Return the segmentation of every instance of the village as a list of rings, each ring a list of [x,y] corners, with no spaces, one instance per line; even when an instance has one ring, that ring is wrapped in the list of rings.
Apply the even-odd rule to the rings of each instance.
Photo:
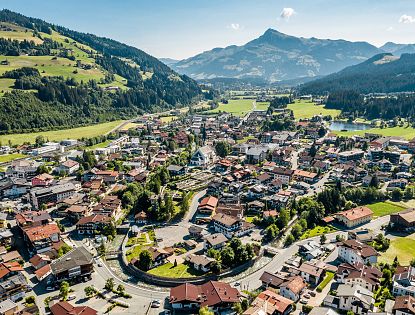
[[[340,137],[329,130],[326,117],[317,115],[309,119],[295,119],[289,110],[276,108],[256,109],[255,103],[268,100],[259,96],[253,102],[253,109],[243,116],[208,111],[170,112],[174,119],[162,119],[157,115],[144,115],[134,120],[130,129],[117,131],[103,142],[101,138],[89,148],[83,140],[66,140],[54,143],[40,138],[37,146],[23,145],[17,148],[2,146],[3,153],[15,150],[31,156],[6,163],[0,182],[0,314],[81,314],[101,314],[103,308],[112,313],[134,312],[138,314],[198,314],[200,309],[208,309],[216,314],[272,315],[301,314],[391,314],[415,314],[415,253],[401,248],[400,240],[414,240],[415,223],[413,158],[415,140],[368,133],[362,136]],[[289,127],[275,126],[281,121]]]

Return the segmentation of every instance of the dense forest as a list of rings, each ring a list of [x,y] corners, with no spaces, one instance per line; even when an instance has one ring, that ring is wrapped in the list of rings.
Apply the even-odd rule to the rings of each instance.
[[[0,101],[0,133],[8,133],[21,132],[40,129],[44,130],[57,127],[61,128],[69,126],[89,124],[123,118],[131,117],[144,112],[152,112],[187,105],[196,99],[202,97],[202,92],[196,82],[186,76],[177,74],[157,59],[136,48],[118,42],[110,39],[73,31],[63,27],[50,24],[39,19],[31,18],[3,9],[0,13],[0,22],[13,23],[33,30],[33,34],[41,36],[39,32],[50,34],[55,31],[95,50],[94,57],[96,64],[106,71],[106,77],[110,77],[116,74],[127,79],[128,90],[120,90],[113,92],[108,92],[98,86],[97,82],[93,81],[79,83],[74,80],[61,77],[41,77],[37,70],[32,68],[26,68],[22,70],[5,72],[2,77],[16,79],[13,92],[4,94]],[[0,39],[0,54],[5,56],[34,55],[50,55],[51,51],[61,47],[61,44],[49,39],[43,39],[43,44],[37,44],[29,40],[20,41],[4,39]],[[151,72],[151,76],[144,79],[139,72]]]
[[[371,119],[380,118],[387,119],[391,119],[398,117],[415,118],[415,94],[402,94],[386,97],[373,97],[367,96],[365,97],[361,94],[355,91],[338,91],[330,94],[327,101],[326,108],[339,109],[344,113],[349,114],[353,114],[356,116],[362,116]]]
[[[410,92],[415,91],[415,58],[415,54],[404,54],[399,58],[387,53],[383,53],[375,56],[360,64],[348,67],[341,71],[317,80],[303,84],[299,89],[301,94],[308,94],[321,95],[341,90],[353,90],[362,94],[377,93]]]

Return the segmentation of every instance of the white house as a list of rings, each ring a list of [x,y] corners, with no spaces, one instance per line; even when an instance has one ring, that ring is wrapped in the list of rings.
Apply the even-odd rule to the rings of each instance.
[[[339,259],[348,263],[352,265],[356,263],[360,263],[365,265],[369,263],[372,265],[377,263],[377,258],[379,255],[376,250],[372,247],[363,243],[359,242],[355,240],[344,240],[339,246],[339,250],[338,255]]]
[[[216,162],[217,158],[216,154],[213,148],[209,146],[203,146],[198,149],[193,155],[191,159],[189,164],[190,166],[201,167],[205,168],[212,165]]]

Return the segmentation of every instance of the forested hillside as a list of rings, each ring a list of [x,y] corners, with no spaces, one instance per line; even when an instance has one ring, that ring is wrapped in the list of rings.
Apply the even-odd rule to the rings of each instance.
[[[89,124],[124,118],[129,118],[144,112],[150,112],[187,105],[201,96],[201,91],[196,82],[184,75],[179,75],[157,59],[136,48],[109,39],[74,31],[48,23],[39,19],[31,18],[3,9],[0,13],[0,104],[0,133],[22,132]]]

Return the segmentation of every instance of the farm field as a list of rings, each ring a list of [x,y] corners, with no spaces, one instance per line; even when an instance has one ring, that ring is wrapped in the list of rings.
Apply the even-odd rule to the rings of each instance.
[[[403,137],[408,140],[412,140],[415,136],[415,128],[409,127],[393,127],[391,128],[373,128],[365,130],[353,131],[333,131],[336,135],[343,136],[347,136],[349,137],[355,135],[363,135],[366,133],[373,133],[378,134],[384,136],[398,136]]]
[[[219,104],[218,108],[208,111],[208,113],[212,113],[225,112],[233,114],[233,115],[242,117],[243,116],[253,109],[253,100],[246,100],[240,99],[242,100],[229,100],[228,104],[219,103]]]
[[[391,240],[389,249],[379,257],[379,262],[393,263],[394,258],[398,256],[398,260],[401,265],[408,265],[414,257],[415,247],[415,234],[404,237],[400,237]]]
[[[168,263],[152,269],[147,272],[154,275],[165,277],[176,278],[185,278],[198,276],[203,274],[194,269],[188,265],[186,264],[178,264],[175,268],[172,263]]]
[[[369,208],[374,212],[374,217],[379,217],[392,214],[403,210],[407,208],[405,207],[395,203],[389,202],[379,202],[373,204],[365,205]]]
[[[296,100],[294,104],[290,104],[286,107],[291,110],[292,110],[296,119],[303,119],[310,118],[316,115],[320,115],[320,114],[324,116],[330,115],[334,118],[340,114],[340,110],[330,109],[326,109],[324,106],[320,105],[316,105],[313,103],[308,101]]]
[[[12,154],[0,155],[0,163],[4,163],[12,161],[19,158],[23,158],[27,156],[26,155],[18,153],[16,153]]]
[[[58,141],[66,139],[79,139],[83,137],[89,138],[105,134],[109,132],[124,122],[121,119],[116,121],[108,122],[84,127],[80,127],[76,128],[59,130],[31,133],[16,134],[0,135],[0,141],[4,144],[9,143],[9,139],[13,145],[18,145],[22,144],[26,142],[34,143],[37,136],[42,135],[50,141]]]

